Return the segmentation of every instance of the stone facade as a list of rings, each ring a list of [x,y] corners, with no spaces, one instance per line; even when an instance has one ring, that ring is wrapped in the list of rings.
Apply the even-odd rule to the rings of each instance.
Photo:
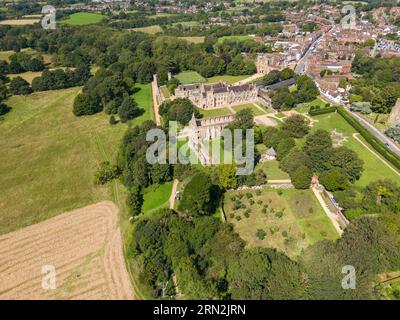
[[[201,163],[204,165],[209,165],[212,161],[207,149],[204,148],[203,143],[206,140],[211,140],[219,136],[225,127],[231,123],[234,119],[233,115],[220,116],[198,119],[196,119],[193,114],[191,121],[189,123],[189,147],[194,150]]]
[[[204,109],[211,109],[248,103],[251,103],[257,101],[258,89],[253,84],[233,85],[228,85],[225,81],[213,84],[203,84],[179,85],[175,90],[175,98],[188,98],[198,107]]]

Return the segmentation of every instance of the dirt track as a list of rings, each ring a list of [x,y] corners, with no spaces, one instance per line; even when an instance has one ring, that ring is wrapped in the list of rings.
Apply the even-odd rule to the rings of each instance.
[[[0,236],[0,299],[133,299],[133,291],[125,265],[122,248],[121,234],[117,225],[118,209],[112,202],[105,201],[62,214],[56,217],[26,228]],[[42,278],[46,276],[42,272],[43,265],[54,265],[56,273],[56,289],[42,289]]]

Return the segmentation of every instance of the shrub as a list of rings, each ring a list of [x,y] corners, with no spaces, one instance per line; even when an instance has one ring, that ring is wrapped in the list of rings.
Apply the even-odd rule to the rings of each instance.
[[[258,229],[256,233],[257,238],[261,239],[259,240],[264,240],[265,236],[266,236],[266,232],[262,229]]]
[[[288,235],[287,231],[283,231],[282,234],[283,237],[287,238],[288,236]]]
[[[277,211],[275,214],[276,217],[278,218],[282,218],[283,216],[283,212],[281,211]]]

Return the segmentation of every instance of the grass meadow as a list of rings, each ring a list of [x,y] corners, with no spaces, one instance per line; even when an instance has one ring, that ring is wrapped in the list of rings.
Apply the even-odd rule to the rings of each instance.
[[[75,117],[72,112],[73,100],[81,88],[73,88],[35,93],[25,96],[13,96],[6,102],[13,109],[0,120],[0,147],[2,151],[0,157],[0,235],[44,220],[69,210],[81,207],[103,200],[112,200],[117,204],[121,211],[125,211],[125,189],[117,180],[105,186],[94,185],[93,174],[100,162],[107,160],[113,162],[117,154],[121,139],[129,124],[109,125],[109,117],[103,113],[90,116]],[[132,126],[152,117],[150,85],[140,85],[141,89],[133,95],[139,106],[146,110],[143,114],[132,121]]]

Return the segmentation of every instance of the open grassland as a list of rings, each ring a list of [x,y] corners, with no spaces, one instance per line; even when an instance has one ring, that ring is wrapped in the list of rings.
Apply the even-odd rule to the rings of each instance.
[[[310,190],[302,191],[291,189],[284,189],[280,195],[277,190],[263,189],[259,195],[254,191],[237,191],[229,192],[225,195],[224,208],[227,220],[234,225],[235,231],[245,240],[248,247],[269,247],[278,249],[293,258],[301,254],[306,247],[320,240],[326,239],[333,240],[338,237],[337,233]],[[259,229],[264,230],[265,236],[263,240],[255,235]],[[248,215],[246,218],[246,211]]]
[[[24,72],[19,74],[10,74],[8,75],[10,79],[13,79],[17,77],[21,77],[22,78],[31,84],[32,84],[33,79],[42,75],[42,71],[35,72],[29,71],[28,72]]]
[[[21,26],[22,25],[30,25],[41,22],[40,21],[40,19],[36,18],[34,19],[18,19],[4,20],[0,21],[0,25]]]
[[[143,27],[130,29],[133,31],[137,32],[141,32],[149,34],[155,34],[163,32],[162,28],[158,25],[154,25],[152,26]]]
[[[345,135],[348,139],[343,145],[355,151],[364,162],[364,170],[360,179],[354,185],[358,187],[363,187],[376,180],[388,178],[400,184],[400,176],[396,174],[377,157],[361,144],[353,135],[353,134],[357,133],[355,129],[348,124],[338,113],[331,113],[329,114],[321,115],[313,117],[313,119],[318,120],[313,124],[312,130],[323,129],[331,132],[335,129],[339,132]],[[373,148],[358,134],[358,138],[373,150]]]
[[[99,22],[102,21],[105,16],[101,14],[97,13],[82,12],[78,12],[71,15],[65,20],[62,20],[58,22],[76,26],[81,25],[85,25],[94,24]]]
[[[110,126],[106,115],[102,113],[85,117],[75,117],[72,113],[73,101],[80,88],[66,89],[36,93],[26,96],[13,96],[6,103],[13,108],[0,122],[0,150],[0,191],[0,235],[47,219],[63,212],[103,200],[114,200],[120,207],[120,200],[114,198],[113,194],[118,187],[97,186],[93,182],[93,173],[101,161],[114,161],[120,141],[127,127],[121,124]]]
[[[0,236],[0,299],[133,299],[133,292],[123,257],[121,233],[118,227],[118,209],[113,202],[105,201],[93,205],[62,214],[46,221]],[[47,265],[55,267],[56,277],[56,288],[52,290],[43,290],[42,285],[43,276],[42,268]]]

